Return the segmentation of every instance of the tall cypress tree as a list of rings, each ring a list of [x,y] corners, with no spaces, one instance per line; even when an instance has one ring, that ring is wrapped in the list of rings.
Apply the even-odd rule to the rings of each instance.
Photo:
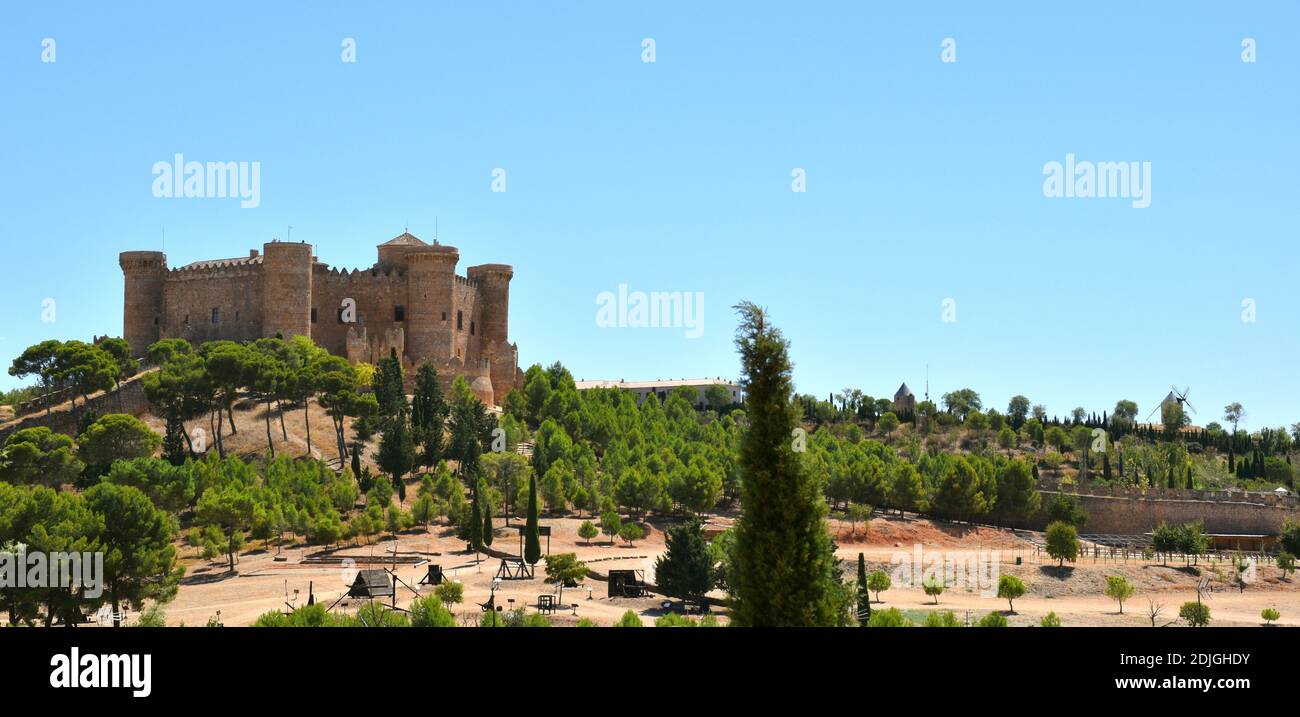
[[[524,560],[534,566],[541,558],[541,551],[538,520],[537,489],[535,475],[529,477],[529,495],[525,531]]]
[[[444,428],[449,409],[439,385],[436,369],[427,363],[418,368],[412,405],[411,421],[416,440],[423,448],[419,456],[420,465],[431,468],[443,457],[444,447]]]
[[[403,477],[413,469],[415,454],[413,438],[407,420],[407,416],[405,410],[400,410],[385,420],[378,456],[378,462],[381,468],[390,475],[399,495],[399,499],[405,501],[405,492]]]
[[[481,551],[484,545],[483,532],[483,517],[482,513],[480,493],[476,484],[472,497],[471,512],[468,528],[469,540],[475,551],[477,560],[477,553]]]
[[[493,542],[493,533],[492,512],[490,504],[484,498],[482,513],[482,538],[484,546],[490,546]],[[480,486],[479,491],[481,492],[486,490],[486,484],[481,478],[479,481]]]
[[[861,551],[858,556],[857,587],[857,603],[858,617],[860,625],[864,627],[868,625],[871,613],[869,588],[868,590],[867,577],[864,555]]]
[[[385,419],[392,416],[405,407],[407,403],[404,386],[404,379],[401,362],[395,348],[390,348],[390,356],[380,360],[376,367],[376,371],[372,384],[372,389],[379,405],[379,415]]]
[[[187,447],[187,439],[184,424],[176,411],[168,411],[164,438],[162,444],[162,455],[169,463],[175,466],[182,466],[190,454]]]
[[[731,622],[739,626],[832,626],[842,624],[849,606],[842,603],[837,562],[825,520],[827,506],[819,484],[795,450],[792,437],[799,426],[798,406],[792,400],[792,371],[787,342],[779,330],[771,326],[763,309],[745,301],[736,307],[741,318],[735,339],[741,358],[749,424],[742,441],[739,460],[741,476],[741,514],[737,523],[732,566],[727,575],[733,598]]]

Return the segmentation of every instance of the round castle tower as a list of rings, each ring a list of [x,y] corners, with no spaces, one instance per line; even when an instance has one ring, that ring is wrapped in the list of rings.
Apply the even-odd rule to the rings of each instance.
[[[482,302],[480,308],[482,341],[486,344],[497,342],[505,343],[508,338],[508,315],[510,282],[513,276],[513,267],[502,264],[485,264],[467,268],[468,278],[478,284],[479,297]]]
[[[423,360],[444,360],[452,356],[452,329],[454,318],[449,312],[452,307],[456,265],[459,259],[459,251],[454,247],[439,245],[428,245],[403,251],[408,270],[407,329],[407,352],[413,362],[417,363]]]
[[[129,251],[120,253],[119,263],[125,277],[124,302],[124,323],[123,336],[130,346],[135,357],[143,357],[149,347],[161,338],[164,285],[167,272],[167,260],[164,253],[153,251]]]
[[[514,348],[508,342],[509,289],[513,274],[513,267],[502,264],[485,264],[468,268],[467,277],[478,285],[481,332],[481,356],[489,362],[489,375],[496,399],[502,399],[515,382],[516,360]]]
[[[272,242],[264,244],[262,267],[263,292],[262,299],[262,320],[263,336],[272,337],[279,333],[287,339],[293,336],[312,336],[311,315],[313,251],[311,244],[301,243]]]

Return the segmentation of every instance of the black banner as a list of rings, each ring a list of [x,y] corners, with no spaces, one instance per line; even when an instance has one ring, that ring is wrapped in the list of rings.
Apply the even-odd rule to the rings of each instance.
[[[859,689],[930,698],[1006,694],[1070,695],[1071,703],[1133,696],[1238,699],[1259,690],[1276,691],[1294,671],[1287,630],[1277,628],[1163,629],[1023,628],[778,630],[716,629],[309,629],[291,630],[224,628],[154,629],[6,629],[0,631],[0,670],[11,695],[57,705],[69,701],[184,704],[211,695],[281,693],[294,705],[330,707],[373,699],[472,705],[504,699],[495,686],[579,690],[582,695],[636,696],[639,701],[662,691],[714,683],[728,694],[753,689]]]

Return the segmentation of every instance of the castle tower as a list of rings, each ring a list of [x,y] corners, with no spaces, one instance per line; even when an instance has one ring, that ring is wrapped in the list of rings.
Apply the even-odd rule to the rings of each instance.
[[[453,354],[452,329],[455,321],[453,313],[455,273],[460,254],[456,248],[443,245],[426,245],[407,252],[405,258],[407,266],[408,296],[406,311],[407,334],[406,339],[407,355],[413,363],[450,358]]]
[[[311,245],[304,243],[271,242],[264,244],[262,267],[263,292],[262,299],[262,335],[268,337],[281,333],[286,339],[298,335],[311,337],[311,308],[313,252]]]
[[[468,268],[467,277],[478,284],[481,336],[480,343],[482,355],[491,362],[490,373],[495,395],[501,400],[514,384],[516,365],[515,352],[508,339],[509,289],[513,273],[512,266],[501,264],[485,264]]]
[[[130,345],[133,355],[137,357],[145,356],[148,347],[161,338],[163,307],[163,291],[167,268],[166,256],[162,252],[148,251],[128,251],[120,254],[119,263],[124,275],[124,318],[123,337]]]

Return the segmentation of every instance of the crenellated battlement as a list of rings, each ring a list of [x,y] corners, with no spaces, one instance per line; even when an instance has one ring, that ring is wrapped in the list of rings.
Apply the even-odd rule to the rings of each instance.
[[[316,274],[322,281],[348,285],[361,282],[368,282],[378,284],[405,284],[407,280],[407,271],[393,268],[385,269],[377,266],[367,269],[347,269],[317,266]]]

